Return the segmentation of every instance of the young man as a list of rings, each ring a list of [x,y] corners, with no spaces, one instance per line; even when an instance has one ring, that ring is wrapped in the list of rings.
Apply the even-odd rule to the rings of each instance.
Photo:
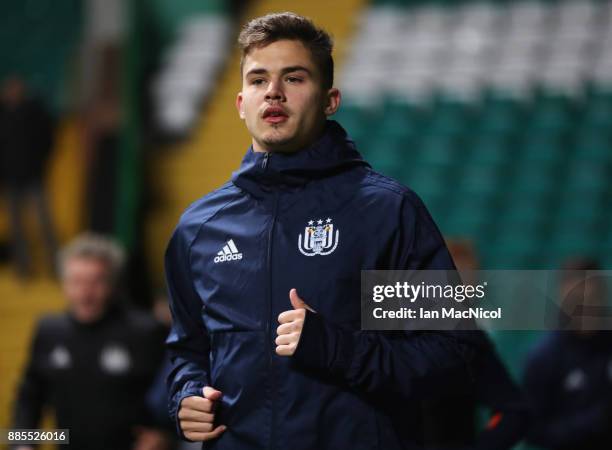
[[[419,432],[419,401],[471,383],[469,362],[475,350],[469,334],[433,332],[412,333],[360,331],[360,271],[368,269],[454,269],[439,232],[420,200],[407,188],[371,170],[339,124],[328,119],[340,106],[340,92],[333,87],[332,43],[328,35],[304,18],[288,12],[256,18],[245,26],[239,39],[242,50],[242,87],[235,104],[252,137],[252,144],[230,182],[191,205],[181,218],[166,252],[166,269],[174,324],[167,340],[174,366],[169,376],[169,406],[180,436],[192,441],[207,441],[206,448],[223,449],[401,449],[409,448]]]
[[[145,395],[162,361],[164,333],[151,316],[125,308],[117,300],[115,285],[122,267],[123,251],[112,241],[99,235],[87,234],[77,238],[62,251],[60,265],[62,287],[68,302],[68,311],[46,316],[40,320],[33,337],[30,356],[16,399],[13,427],[29,429],[39,427],[43,407],[52,406],[58,428],[70,430],[70,441],[66,448],[81,450],[103,450],[164,449],[168,439],[161,432],[152,427],[152,418],[145,407]],[[32,446],[17,446],[19,450],[33,450]]]

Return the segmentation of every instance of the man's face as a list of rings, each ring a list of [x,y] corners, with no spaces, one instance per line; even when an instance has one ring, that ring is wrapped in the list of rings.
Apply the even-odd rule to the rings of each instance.
[[[602,321],[607,317],[607,303],[605,282],[598,278],[590,277],[585,280],[580,277],[575,277],[563,281],[560,286],[561,304],[563,310],[567,315],[573,319],[572,325],[573,329],[584,333],[593,330],[602,329]]]
[[[107,307],[112,292],[113,286],[109,264],[103,260],[91,257],[72,257],[65,263],[62,281],[62,287],[70,308],[77,320],[84,323],[95,321],[103,315]]]
[[[254,151],[296,151],[312,143],[323,130],[326,116],[334,113],[339,105],[340,95],[338,89],[325,90],[322,85],[322,75],[313,60],[311,53],[300,41],[290,40],[279,40],[264,47],[252,49],[244,59],[242,81],[242,91],[238,94],[236,104],[240,117],[244,120],[253,140]]]
[[[15,77],[11,77],[3,82],[2,87],[1,93],[3,101],[12,106],[19,104],[23,99],[25,95],[25,85],[23,81],[19,78]]]

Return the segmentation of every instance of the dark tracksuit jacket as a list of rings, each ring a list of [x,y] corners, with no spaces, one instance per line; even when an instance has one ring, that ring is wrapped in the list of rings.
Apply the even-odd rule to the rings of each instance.
[[[205,443],[204,449],[276,449],[311,450],[410,449],[420,433],[419,400],[470,388],[473,378],[469,364],[478,346],[475,332],[366,332],[360,330],[360,271],[370,269],[455,269],[438,230],[420,199],[409,189],[369,168],[337,121],[328,121],[323,137],[310,146],[292,154],[247,152],[239,169],[224,186],[192,204],[182,216],[168,246],[165,259],[173,325],[167,341],[174,367],[168,378],[170,414],[175,420],[181,399],[200,394],[206,384],[222,391],[215,419],[229,428],[218,439]],[[283,358],[274,353],[278,314],[290,309],[289,289],[296,288],[299,294],[317,313],[308,312],[299,343],[293,356]]]
[[[134,439],[134,426],[153,426],[152,418],[145,405],[145,395],[159,368],[162,360],[165,334],[157,322],[147,314],[115,304],[97,322],[86,324],[80,323],[68,312],[44,316],[39,322],[33,336],[30,354],[15,402],[13,426],[17,428],[38,428],[44,406],[52,406],[57,428],[70,430],[70,444],[57,447],[64,449],[87,450],[132,450]]]
[[[532,351],[527,362],[524,377],[525,391],[530,402],[532,410],[532,417],[529,438],[532,443],[547,449],[565,449],[598,450],[612,447],[612,430],[610,426],[612,422],[612,334],[608,331],[601,331],[582,336],[570,331],[555,331],[547,334]]]
[[[483,336],[483,343],[473,363],[475,371],[475,387],[472,393],[458,392],[443,398],[424,403],[425,429],[427,450],[507,450],[512,448],[526,435],[529,419],[527,402],[522,392],[512,379],[498,355],[494,345],[489,339]],[[488,409],[490,413],[489,419],[483,430],[476,430],[475,421],[476,410],[479,406]]]

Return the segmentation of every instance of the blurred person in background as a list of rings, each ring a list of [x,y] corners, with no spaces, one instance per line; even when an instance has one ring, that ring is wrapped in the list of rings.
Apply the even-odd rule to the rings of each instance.
[[[87,179],[86,194],[86,219],[87,229],[100,233],[112,233],[115,227],[116,217],[116,207],[117,163],[120,153],[122,110],[120,88],[121,73],[120,58],[121,54],[118,48],[111,46],[96,50],[99,58],[99,69],[94,91],[85,108],[83,119],[82,135],[85,158]]]
[[[521,390],[512,379],[497,353],[494,343],[483,333],[483,338],[488,345],[478,353],[474,363],[475,388],[473,392],[452,394],[437,401],[424,402],[425,430],[424,441],[428,450],[509,450],[526,436],[528,415],[527,405]],[[464,239],[446,240],[447,247],[461,276],[464,284],[478,284],[477,271],[480,267],[478,255],[472,241]],[[477,411],[478,407],[487,409],[489,419],[483,430],[477,430]]]
[[[168,352],[166,352],[163,363],[154,380],[147,394],[146,398],[147,404],[155,419],[160,428],[165,430],[169,442],[170,440],[177,450],[197,450],[201,449],[201,442],[193,442],[179,441],[175,432],[175,426],[170,417],[168,409],[166,380],[172,369],[172,364],[169,357]],[[153,307],[153,313],[157,320],[163,325],[166,336],[170,329],[172,320],[167,297],[166,291],[158,291],[154,298]]]
[[[60,253],[61,285],[69,307],[65,312],[44,316],[38,323],[34,332],[29,358],[14,406],[14,428],[35,428],[39,426],[43,407],[49,406],[54,410],[56,427],[70,430],[70,443],[67,448],[78,450],[165,450],[168,446],[164,435],[152,426],[154,422],[145,404],[145,394],[159,368],[162,359],[164,334],[157,322],[149,315],[126,307],[119,298],[118,283],[124,258],[123,250],[110,239],[94,234],[86,234],[78,237]]]
[[[561,450],[599,450],[612,447],[612,332],[603,329],[608,312],[607,301],[608,290],[604,279],[584,271],[600,270],[597,262],[586,258],[569,260],[562,268],[559,290],[561,300],[560,331],[553,331],[544,336],[531,352],[527,361],[524,376],[524,387],[533,412],[529,440],[534,444],[548,449]]]
[[[16,75],[7,78],[2,84],[0,95],[0,169],[2,173],[0,177],[4,183],[7,200],[12,256],[16,265],[18,275],[24,279],[31,273],[31,258],[28,247],[23,217],[25,207],[32,201],[35,205],[52,272],[55,273],[56,250],[57,246],[55,232],[45,193],[44,182],[53,143],[54,127],[52,118],[42,101],[29,92],[24,80]]]
[[[120,0],[86,0],[82,2],[83,12],[83,30],[81,46],[79,80],[79,91],[81,106],[81,141],[84,157],[86,180],[84,210],[84,221],[88,230],[103,234],[114,233],[116,220],[117,170],[121,146],[121,128],[125,121],[123,102],[122,82],[126,68],[123,63],[125,58],[124,47],[128,33],[128,12],[130,3]]]

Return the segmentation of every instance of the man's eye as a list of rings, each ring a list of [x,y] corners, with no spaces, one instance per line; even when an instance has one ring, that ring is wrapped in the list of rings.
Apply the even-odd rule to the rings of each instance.
[[[253,79],[250,84],[257,85],[263,84],[264,80],[262,79]]]
[[[302,79],[297,77],[288,77],[287,80],[288,82],[293,83],[298,83],[302,81]]]

